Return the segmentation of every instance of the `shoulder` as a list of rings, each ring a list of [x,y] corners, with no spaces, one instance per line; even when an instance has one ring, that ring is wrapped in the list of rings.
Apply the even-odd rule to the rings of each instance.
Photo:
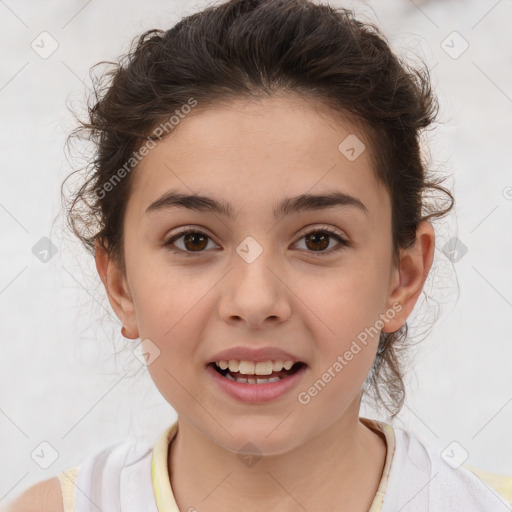
[[[0,509],[0,512],[62,512],[64,508],[60,482],[57,476],[37,483],[26,490],[15,499],[5,506]]]
[[[394,455],[389,478],[386,499],[393,509],[397,505],[403,512],[410,511],[431,510],[452,512],[459,511],[508,510],[507,503],[492,487],[480,479],[462,464],[468,454],[459,443],[452,443],[447,447],[441,448],[432,443],[421,441],[412,433],[400,428],[394,428],[396,442]],[[389,508],[383,508],[384,512]]]

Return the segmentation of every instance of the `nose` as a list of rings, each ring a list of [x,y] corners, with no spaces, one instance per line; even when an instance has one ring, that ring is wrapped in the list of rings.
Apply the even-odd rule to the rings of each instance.
[[[222,282],[221,291],[221,297],[218,305],[220,317],[228,324],[243,324],[254,329],[263,328],[271,324],[276,326],[286,321],[291,315],[290,291],[283,281],[283,272],[279,270],[269,251],[263,251],[254,261],[235,254],[233,260],[234,267]]]

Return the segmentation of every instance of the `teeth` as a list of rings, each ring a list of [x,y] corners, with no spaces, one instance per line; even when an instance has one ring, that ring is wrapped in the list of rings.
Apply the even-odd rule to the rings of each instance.
[[[233,378],[229,373],[224,376],[230,380],[235,381],[240,383],[257,384],[263,384],[275,382],[280,380],[280,378],[278,377],[274,377],[267,379],[261,379],[259,378],[255,379]]]
[[[228,369],[232,372],[238,372],[247,375],[269,375],[273,372],[277,372],[283,370],[290,370],[294,363],[293,361],[273,361],[255,362],[244,360],[240,361],[234,360],[224,361],[226,360],[216,361],[216,365],[223,370]]]

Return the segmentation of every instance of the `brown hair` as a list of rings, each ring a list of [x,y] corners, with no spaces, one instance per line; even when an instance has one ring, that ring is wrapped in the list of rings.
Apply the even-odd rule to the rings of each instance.
[[[85,181],[67,202],[62,187],[61,194],[66,204],[68,224],[90,253],[94,254],[94,243],[99,242],[124,271],[123,244],[123,218],[134,172],[128,172],[111,187],[113,177],[132,157],[143,142],[155,139],[155,128],[193,99],[203,109],[230,99],[268,96],[284,93],[293,93],[321,101],[341,118],[351,120],[368,139],[376,175],[389,191],[392,205],[392,232],[394,256],[398,264],[399,249],[413,246],[419,221],[444,216],[453,207],[453,197],[427,169],[420,151],[420,132],[431,124],[437,115],[437,102],[432,92],[427,68],[416,69],[405,63],[392,52],[384,37],[374,25],[357,20],[351,10],[312,3],[306,0],[232,0],[186,17],[169,30],[149,30],[134,40],[128,53],[120,58],[118,63],[102,61],[112,67],[94,82],[94,96],[88,106],[89,119],[72,132],[67,143],[76,136],[94,143],[94,157],[89,163]],[[367,381],[373,398],[395,416],[402,407],[405,395],[399,353],[409,342],[406,324],[395,333],[381,333],[377,355]],[[442,208],[436,195],[440,191],[448,201]]]

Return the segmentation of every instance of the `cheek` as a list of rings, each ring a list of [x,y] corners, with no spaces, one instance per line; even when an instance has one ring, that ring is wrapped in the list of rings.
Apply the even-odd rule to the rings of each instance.
[[[312,325],[312,336],[317,340],[320,357],[315,363],[314,380],[334,382],[321,392],[325,397],[337,401],[350,400],[359,389],[366,378],[372,366],[378,344],[381,325],[379,321],[386,299],[386,280],[378,263],[379,257],[368,251],[366,255],[361,253],[344,267],[322,277],[309,278],[302,281],[301,289],[306,303],[316,315],[309,315]]]
[[[154,344],[159,355],[148,367],[151,378],[162,395],[174,409],[181,411],[190,406],[191,398],[201,396],[200,382],[195,377],[198,369],[203,367],[204,357],[201,348],[205,323],[211,314],[209,302],[204,297],[213,285],[208,282],[204,283],[201,279],[188,277],[168,269],[165,273],[148,273],[145,280],[140,280],[135,290],[137,318],[141,339],[148,339]]]
[[[370,261],[360,258],[356,265],[343,267],[320,280],[312,278],[303,281],[302,288],[305,301],[324,323],[323,338],[332,338],[346,341],[350,338],[356,336],[362,330],[373,325],[378,318],[386,297],[385,279],[379,269]]]
[[[367,273],[363,272],[341,278],[336,282],[331,281],[324,289],[324,293],[312,293],[310,288],[308,294],[308,304],[315,304],[314,326],[312,335],[317,341],[318,359],[313,362],[311,375],[306,389],[300,390],[305,394],[311,415],[316,409],[318,414],[335,418],[351,403],[360,391],[369,373],[374,361],[379,339],[379,330],[374,327],[380,311],[380,301],[375,299],[376,291],[372,286],[374,282]],[[325,404],[329,404],[329,412],[325,412]]]
[[[157,340],[161,343],[172,344],[173,340],[182,339],[192,337],[193,331],[198,329],[206,317],[205,307],[207,303],[204,299],[215,284],[217,276],[211,273],[202,273],[196,268],[175,267],[165,260],[155,263],[155,256],[150,254],[145,256],[142,254],[130,270],[136,314],[141,336]]]

